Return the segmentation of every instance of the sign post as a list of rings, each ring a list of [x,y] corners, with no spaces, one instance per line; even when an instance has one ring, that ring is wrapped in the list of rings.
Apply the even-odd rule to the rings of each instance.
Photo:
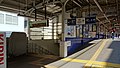
[[[6,68],[6,57],[7,59],[6,54],[6,37],[4,32],[0,32],[0,68]]]

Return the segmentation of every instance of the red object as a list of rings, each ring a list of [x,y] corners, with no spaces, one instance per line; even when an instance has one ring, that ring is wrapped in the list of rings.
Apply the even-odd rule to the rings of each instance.
[[[0,35],[0,65],[3,64],[4,64],[4,41],[3,43],[4,39],[3,36],[5,35],[1,34]]]

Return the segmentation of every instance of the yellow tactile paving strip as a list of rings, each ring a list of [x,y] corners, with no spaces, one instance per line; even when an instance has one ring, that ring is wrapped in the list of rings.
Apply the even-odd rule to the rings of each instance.
[[[111,67],[115,67],[120,68],[120,64],[117,64],[105,62],[94,61],[90,61],[93,62],[91,66],[93,65],[94,67],[94,65],[101,66]],[[65,61],[74,62],[78,63],[82,63],[86,64],[91,60],[84,60],[76,59],[66,58],[61,60]],[[86,67],[88,67],[87,65]],[[71,60],[72,60],[73,61],[71,61]],[[91,63],[90,62],[90,64],[91,64]]]
[[[81,63],[85,64],[83,68],[120,68],[120,64],[111,63],[105,62],[96,61],[97,58],[103,49],[106,44],[106,42],[109,40],[107,39],[108,40],[103,40],[100,46],[96,52],[95,53],[90,60],[86,60],[78,59],[67,58],[61,59],[62,61],[71,62],[77,63]],[[47,65],[44,67],[51,68],[58,68],[56,67]]]
[[[103,49],[105,45],[108,40],[107,38],[107,40],[103,40],[100,47],[98,49],[93,56],[89,61],[87,64],[86,63],[84,67],[86,68],[87,66],[87,68],[92,66],[92,65],[99,55]]]

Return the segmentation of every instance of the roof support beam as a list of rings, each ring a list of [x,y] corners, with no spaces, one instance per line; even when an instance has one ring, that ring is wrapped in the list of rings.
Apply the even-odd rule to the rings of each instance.
[[[96,0],[94,0],[95,3],[100,10],[103,14],[107,21],[108,20],[110,24],[111,22],[110,21],[105,14],[100,6]]]
[[[0,0],[0,5],[3,1],[4,0]]]
[[[81,3],[83,3],[79,0],[77,0]]]
[[[108,28],[105,24],[101,22],[101,24],[102,24],[107,28]],[[77,3],[78,6],[81,7],[77,2],[74,1],[74,3]],[[97,18],[97,19],[99,22],[101,21]]]
[[[25,13],[26,14],[30,11],[34,10],[33,6],[32,8],[28,9]],[[40,6],[39,5],[41,6],[43,3],[43,2],[38,4],[34,7]],[[43,6],[42,5],[42,7],[43,7]]]
[[[104,24],[102,25],[108,29],[108,27],[102,22],[97,18],[97,20],[101,23],[99,24]]]
[[[27,5],[23,3],[21,3],[17,1],[12,0],[8,0],[9,3],[19,5],[22,7],[27,7]],[[28,6],[30,6],[29,4]]]
[[[98,17],[95,18],[101,23],[99,24],[103,24],[103,26],[107,28],[108,30],[108,28],[103,22],[98,19]],[[85,0],[91,5],[91,6],[93,5],[89,3],[89,0]],[[102,7],[100,10],[103,12]]]
[[[77,1],[72,0],[74,3],[80,7],[83,7],[81,5],[76,2]]]
[[[37,9],[44,7],[44,5],[43,7],[44,2],[42,2],[38,4],[34,7]],[[47,3],[46,5],[52,4],[55,3],[61,3],[61,1],[55,1],[53,2]],[[32,8],[28,9],[25,13],[26,14],[29,12],[34,10],[33,6]]]
[[[21,10],[9,7],[4,6],[0,6],[1,11],[3,9],[6,9],[7,11],[11,12],[15,12],[16,13],[20,11],[22,13],[26,12],[24,11],[26,10]],[[44,17],[44,15],[38,14],[37,15],[37,16],[42,17]],[[26,16],[24,15],[20,14],[23,16]],[[34,13],[31,14],[34,15]],[[30,17],[29,15],[28,17]],[[9,11],[9,10],[10,10],[11,11]],[[1,9],[1,8],[2,8],[2,9]],[[5,11],[5,10],[4,10],[4,11]]]
[[[16,11],[19,12],[17,11],[24,12],[25,12],[25,10],[21,10],[9,7],[4,6],[0,6],[0,8],[2,8],[10,10]]]

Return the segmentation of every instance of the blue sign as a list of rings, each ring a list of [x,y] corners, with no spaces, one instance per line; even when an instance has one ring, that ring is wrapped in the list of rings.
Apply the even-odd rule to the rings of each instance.
[[[68,18],[67,23],[68,26],[72,25],[76,25],[76,19],[69,19]]]
[[[85,24],[95,24],[96,22],[96,17],[86,17],[85,20]]]

